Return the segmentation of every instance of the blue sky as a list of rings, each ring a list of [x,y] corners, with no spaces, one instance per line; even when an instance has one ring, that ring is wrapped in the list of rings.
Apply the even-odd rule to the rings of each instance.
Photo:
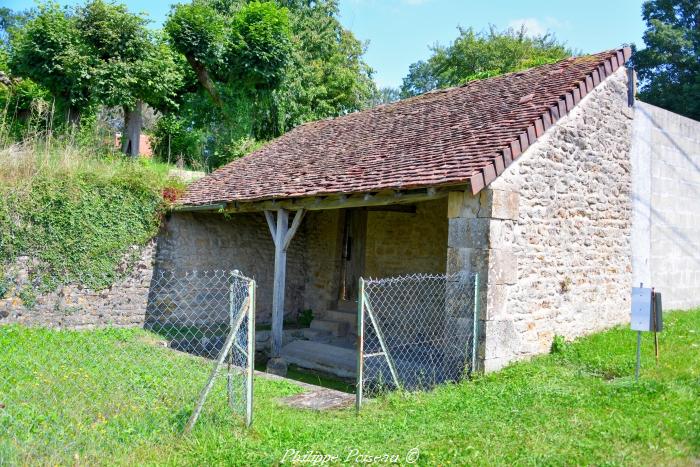
[[[641,47],[644,24],[641,18],[641,0],[589,0],[583,1],[507,0],[340,0],[341,22],[363,41],[369,41],[366,59],[376,72],[374,76],[379,86],[399,86],[411,63],[430,56],[429,46],[436,43],[447,44],[456,37],[458,26],[484,29],[493,24],[500,28],[525,24],[532,33],[551,32],[573,49],[584,53],[595,52],[634,42]],[[149,1],[125,0],[131,11],[145,11],[158,24],[162,23],[174,0],[155,0]],[[35,3],[30,0],[2,0],[3,5],[13,9],[31,8]],[[62,4],[75,2],[63,0]]]

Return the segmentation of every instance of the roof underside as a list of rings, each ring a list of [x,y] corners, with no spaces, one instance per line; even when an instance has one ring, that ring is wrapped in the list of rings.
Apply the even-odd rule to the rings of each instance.
[[[330,120],[318,121],[299,126],[253,153],[229,164],[190,185],[180,203],[188,206],[357,193],[469,184],[474,194],[487,185],[557,120],[567,114],[587,94],[629,58],[631,49],[625,48],[567,60],[489,79],[471,82],[463,86],[437,91]]]

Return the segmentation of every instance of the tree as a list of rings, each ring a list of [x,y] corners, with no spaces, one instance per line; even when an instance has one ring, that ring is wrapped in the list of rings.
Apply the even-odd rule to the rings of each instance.
[[[80,113],[94,104],[93,84],[95,60],[86,43],[81,39],[80,32],[69,10],[63,9],[52,3],[41,4],[22,28],[15,31],[12,38],[12,51],[9,61],[10,70],[16,75],[29,78],[46,88],[56,99],[59,106],[65,109],[67,121],[74,124],[79,122]]]
[[[338,19],[338,4],[336,0],[282,0],[282,4],[289,9],[294,48],[285,79],[272,96],[269,125],[265,132],[271,136],[276,136],[304,122],[342,115],[371,106],[377,93],[376,86],[372,79],[372,69],[362,60],[367,44],[361,42],[348,30],[342,27]]]
[[[633,55],[633,62],[640,78],[640,99],[700,121],[700,0],[650,0],[643,4],[642,15],[647,25],[643,38],[646,45],[645,49],[636,51]]]
[[[197,76],[198,89],[183,95],[177,115],[168,115],[170,124],[157,127],[159,142],[186,140],[176,133],[182,131],[202,131],[202,153],[206,166],[215,167],[246,153],[260,142],[275,137],[304,122],[346,114],[372,105],[378,91],[371,77],[372,71],[362,59],[366,46],[339,23],[337,0],[277,0],[275,4],[229,0],[195,0],[192,4],[174,6],[165,28],[173,46],[184,56]],[[165,159],[167,145],[161,143],[156,149]],[[281,19],[280,12],[284,12],[287,26]]]
[[[139,143],[143,122],[142,114],[144,103],[158,109],[168,109],[177,106],[174,100],[177,90],[183,85],[183,73],[177,65],[175,56],[164,41],[147,29],[148,20],[143,16],[130,13],[124,5],[106,3],[102,0],[94,0],[77,9],[76,21],[93,63],[93,80],[92,87],[97,100],[104,105],[122,107],[124,115],[124,123],[122,135],[122,151],[134,157],[139,155]]]
[[[383,87],[379,88],[373,100],[373,106],[395,102],[401,99],[401,93],[400,89],[393,87]]]
[[[524,26],[520,30],[508,29],[499,32],[492,25],[487,32],[477,32],[472,28],[459,28],[459,37],[447,47],[438,45],[431,48],[432,56],[426,61],[419,61],[410,66],[408,75],[404,78],[401,93],[402,97],[414,96],[434,89],[459,85],[472,80],[485,78],[558,61],[571,55],[571,51],[550,34],[538,36],[529,36]]]
[[[287,10],[269,2],[253,2],[239,7],[234,4],[219,4],[202,0],[196,0],[192,3],[175,5],[166,23],[165,28],[175,49],[184,55],[195,73],[199,82],[217,106],[223,107],[224,103],[219,88],[223,86],[243,88],[271,88],[277,85],[283,75],[290,51],[290,42]]]

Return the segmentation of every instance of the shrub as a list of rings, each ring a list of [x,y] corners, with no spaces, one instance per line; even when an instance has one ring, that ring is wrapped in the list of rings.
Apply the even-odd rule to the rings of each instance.
[[[157,120],[152,134],[153,150],[156,156],[162,161],[172,163],[180,162],[184,165],[188,167],[201,169],[203,165],[202,156],[204,141],[204,136],[201,130],[195,128],[188,122],[184,119],[174,115],[164,115]]]

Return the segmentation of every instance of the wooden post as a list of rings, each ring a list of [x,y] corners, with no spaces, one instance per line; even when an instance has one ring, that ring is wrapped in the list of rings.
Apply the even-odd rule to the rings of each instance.
[[[273,286],[272,315],[272,345],[271,358],[279,358],[281,354],[283,326],[286,273],[286,261],[287,251],[292,239],[300,225],[305,213],[303,209],[297,210],[291,227],[290,229],[288,220],[289,218],[287,209],[278,209],[277,213],[276,226],[274,221],[272,212],[265,210],[265,215],[272,235],[275,247],[274,281]]]
[[[277,218],[274,241],[275,247],[274,279],[273,286],[272,315],[272,347],[271,358],[279,358],[281,353],[283,326],[286,271],[286,250],[284,247],[284,242],[288,229],[288,211],[280,208],[277,212]]]

